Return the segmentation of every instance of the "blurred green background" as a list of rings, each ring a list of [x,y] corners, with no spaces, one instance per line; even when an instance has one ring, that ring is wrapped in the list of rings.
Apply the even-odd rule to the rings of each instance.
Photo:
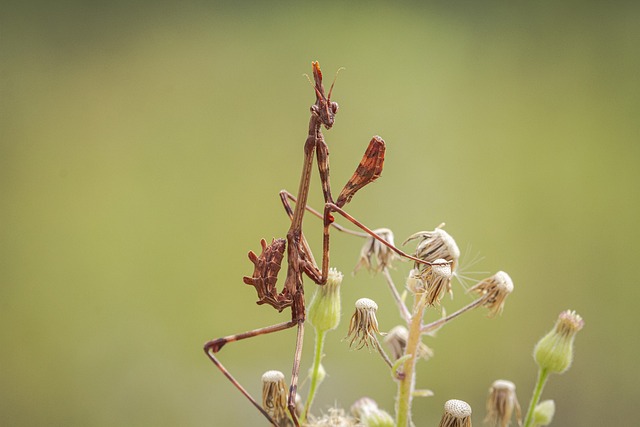
[[[204,356],[201,345],[209,339],[287,320],[269,307],[255,306],[256,294],[240,280],[253,270],[246,251],[259,249],[259,239],[284,236],[288,223],[276,194],[282,188],[296,191],[313,92],[302,74],[311,72],[310,61],[319,60],[328,79],[343,65],[333,96],[341,107],[334,129],[324,133],[331,150],[332,179],[337,192],[353,171],[372,135],[379,134],[388,142],[384,176],[355,197],[348,210],[371,227],[392,227],[399,242],[415,231],[432,229],[444,220],[463,251],[462,267],[472,271],[508,271],[517,286],[501,318],[487,319],[484,310],[471,313],[426,340],[437,355],[420,366],[418,386],[435,390],[436,397],[415,401],[417,426],[437,425],[445,399],[460,398],[473,405],[475,425],[481,425],[487,388],[498,377],[514,381],[525,407],[536,376],[531,350],[563,309],[576,309],[587,323],[577,338],[575,364],[564,376],[552,378],[543,396],[557,401],[556,426],[634,425],[639,387],[637,257],[640,168],[640,7],[635,2],[272,2],[2,2],[0,22],[0,424],[4,426],[241,426],[266,424]],[[372,353],[351,351],[343,341],[353,301],[365,295],[378,301],[381,330],[388,330],[400,321],[381,278],[364,273],[351,277],[362,242],[335,233],[331,264],[346,273],[343,289],[344,319],[326,347],[327,378],[314,405],[319,412],[369,395],[391,412],[395,387],[381,360]],[[227,347],[220,357],[252,392],[259,395],[259,376],[269,368],[290,372],[294,331]],[[305,230],[319,252],[321,223],[308,217]],[[449,311],[470,301],[458,283]],[[313,337],[309,329],[302,371],[308,370]],[[312,204],[320,207],[320,187],[314,172]],[[401,283],[410,265],[401,264],[395,275]]]

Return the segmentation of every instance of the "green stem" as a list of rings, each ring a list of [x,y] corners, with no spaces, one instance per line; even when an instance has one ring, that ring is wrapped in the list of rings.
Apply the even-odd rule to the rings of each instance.
[[[311,376],[311,383],[308,397],[302,414],[301,421],[304,423],[312,403],[318,386],[320,382],[319,373],[321,363],[324,341],[326,335],[326,331],[320,331],[316,330],[316,338],[314,359]]]
[[[533,416],[535,409],[539,402],[542,392],[547,380],[550,372],[546,369],[541,368],[538,373],[538,377],[527,413],[524,424],[524,427],[531,427],[533,422]]]
[[[414,306],[414,310],[413,315],[409,324],[409,334],[405,351],[405,355],[409,358],[404,363],[403,370],[404,378],[399,381],[398,388],[396,415],[396,427],[407,427],[410,425],[412,400],[415,383],[415,368],[421,335],[421,324],[425,307],[423,295],[419,295]]]

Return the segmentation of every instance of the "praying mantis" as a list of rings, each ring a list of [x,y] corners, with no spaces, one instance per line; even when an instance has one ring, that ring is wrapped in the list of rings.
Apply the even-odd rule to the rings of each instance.
[[[291,380],[287,403],[291,418],[296,427],[300,426],[295,403],[304,337],[305,307],[303,279],[305,275],[320,287],[326,283],[329,271],[329,240],[331,227],[353,234],[373,237],[402,257],[424,264],[431,263],[407,254],[385,240],[342,209],[360,189],[378,178],[382,172],[386,148],[384,140],[377,135],[372,138],[356,170],[334,201],[329,178],[329,151],[322,132],[323,125],[328,131],[334,124],[339,105],[331,99],[335,79],[326,95],[322,80],[323,76],[318,61],[313,61],[312,65],[316,102],[310,107],[311,114],[308,134],[304,147],[303,165],[297,197],[284,190],[280,192],[280,197],[291,223],[285,238],[274,239],[269,243],[262,239],[260,256],[250,250],[248,257],[254,265],[254,271],[251,277],[243,277],[244,283],[255,287],[259,298],[257,304],[268,304],[280,312],[287,308],[291,309],[291,320],[273,325],[208,341],[203,347],[206,355],[240,392],[276,427],[276,422],[267,412],[219,361],[216,355],[226,344],[258,336],[277,332],[296,327],[297,331]],[[317,265],[303,232],[303,220],[306,210],[323,219],[323,239],[321,268]],[[317,162],[324,200],[324,210],[322,214],[307,206],[314,156]],[[351,231],[334,222],[335,212],[359,228],[362,232]],[[286,250],[286,278],[281,291],[277,291],[276,284]],[[290,203],[295,203],[294,209]]]

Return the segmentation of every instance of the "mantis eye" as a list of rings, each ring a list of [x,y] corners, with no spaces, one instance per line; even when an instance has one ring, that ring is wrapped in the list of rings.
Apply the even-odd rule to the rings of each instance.
[[[331,102],[330,107],[331,110],[333,114],[336,114],[339,108],[338,104],[335,102]]]

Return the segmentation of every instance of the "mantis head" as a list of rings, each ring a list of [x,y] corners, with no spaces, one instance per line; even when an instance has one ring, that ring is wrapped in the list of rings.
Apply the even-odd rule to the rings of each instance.
[[[330,88],[328,95],[325,96],[324,87],[322,81],[322,73],[318,62],[314,61],[312,64],[313,68],[313,73],[315,84],[313,85],[316,93],[316,102],[311,108],[312,113],[317,116],[326,129],[330,129],[333,125],[338,108],[338,103],[331,101],[331,95],[335,82],[335,78]]]

